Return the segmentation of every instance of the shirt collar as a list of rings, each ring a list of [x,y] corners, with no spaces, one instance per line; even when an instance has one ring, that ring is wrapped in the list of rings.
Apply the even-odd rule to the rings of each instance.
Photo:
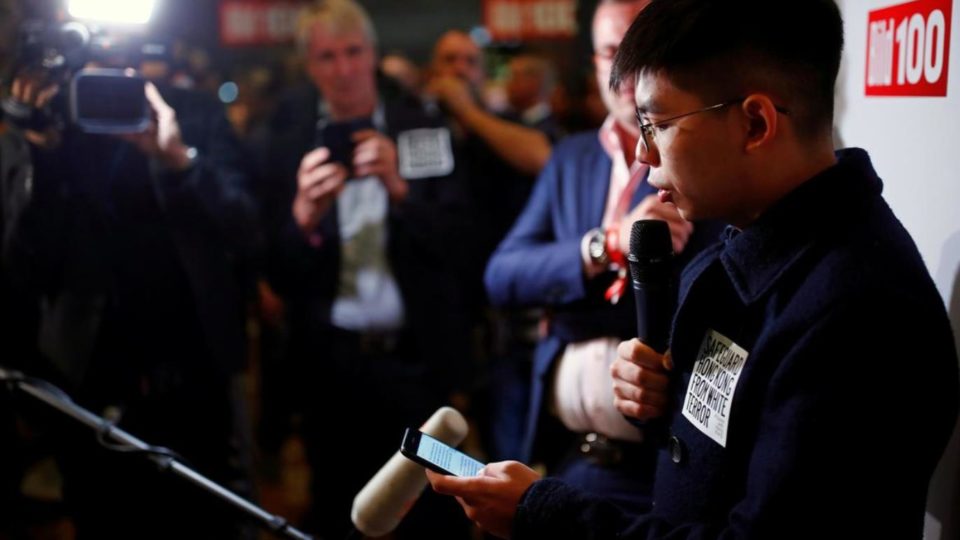
[[[729,226],[722,236],[723,248],[720,254],[720,260],[742,302],[749,304],[760,298],[821,239],[842,229],[881,194],[882,184],[864,150],[854,148],[837,152],[837,163],[805,182],[769,209],[751,225],[741,231]]]

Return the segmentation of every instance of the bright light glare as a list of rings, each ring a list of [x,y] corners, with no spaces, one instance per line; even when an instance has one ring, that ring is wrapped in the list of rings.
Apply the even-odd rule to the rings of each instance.
[[[68,9],[71,16],[77,19],[117,24],[145,24],[149,21],[154,9],[156,0],[68,0]]]

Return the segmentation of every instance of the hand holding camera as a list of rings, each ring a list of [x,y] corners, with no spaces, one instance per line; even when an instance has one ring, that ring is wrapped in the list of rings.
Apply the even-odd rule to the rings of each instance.
[[[134,144],[146,155],[157,159],[172,171],[183,171],[190,167],[195,156],[195,150],[191,149],[183,143],[180,129],[174,109],[163,99],[155,85],[147,81],[144,92],[147,101],[152,111],[152,118],[144,132],[121,134],[121,138]]]
[[[5,115],[11,119],[24,130],[24,137],[32,144],[40,148],[49,149],[54,148],[59,145],[60,140],[59,131],[46,112],[51,101],[60,88],[56,83],[49,82],[42,72],[24,72],[16,77],[11,85],[10,96],[2,102]]]

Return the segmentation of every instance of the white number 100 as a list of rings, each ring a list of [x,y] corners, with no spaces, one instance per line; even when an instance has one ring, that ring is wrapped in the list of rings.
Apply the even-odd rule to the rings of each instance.
[[[946,22],[942,10],[936,9],[930,13],[926,21],[919,12],[908,19],[904,18],[896,28],[895,38],[899,48],[897,76],[897,83],[902,86],[904,83],[913,84],[920,82],[921,76],[930,84],[937,82],[942,74],[944,63],[945,30]]]

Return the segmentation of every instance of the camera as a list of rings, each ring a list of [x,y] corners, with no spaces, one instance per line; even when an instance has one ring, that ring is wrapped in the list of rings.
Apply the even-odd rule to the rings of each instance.
[[[92,68],[84,67],[91,62],[109,65],[119,60],[131,60],[140,56],[138,43],[133,39],[111,34],[77,20],[63,22],[29,19],[20,25],[12,71],[13,76],[24,73],[32,74],[51,84],[60,85],[62,98],[45,110],[38,110],[9,96],[0,102],[0,107],[6,119],[22,128],[41,131],[50,127],[61,125],[68,121],[87,133],[133,133],[143,131],[149,124],[149,108],[144,92],[144,79],[120,69]]]
[[[53,80],[63,77],[67,77],[70,73],[81,69],[87,62],[93,34],[88,26],[79,21],[57,22],[51,23],[41,20],[34,19],[25,21],[21,24],[16,46],[16,59],[15,64],[18,69],[41,69],[48,72]]]

